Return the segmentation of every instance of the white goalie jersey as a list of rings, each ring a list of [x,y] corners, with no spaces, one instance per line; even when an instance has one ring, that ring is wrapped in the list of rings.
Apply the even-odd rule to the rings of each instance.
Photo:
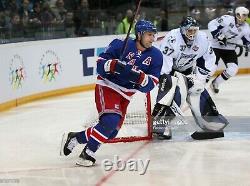
[[[233,43],[238,43],[239,40],[244,40],[248,42],[250,42],[250,29],[248,24],[246,23],[241,24],[243,25],[236,25],[236,21],[234,16],[226,15],[224,15],[220,17],[213,20],[208,23],[208,28],[210,32],[216,31],[218,28],[218,32],[219,32],[224,35],[228,42]],[[228,50],[235,50],[235,45],[230,44],[224,45],[220,45],[217,38],[212,38],[212,44],[211,44],[213,48],[223,49]]]
[[[216,58],[207,36],[205,32],[199,31],[196,35],[192,45],[188,47],[184,40],[182,34],[181,36],[180,28],[169,31],[171,32],[167,33],[160,45],[160,49],[163,55],[163,66],[160,74],[170,74],[171,71],[177,71],[183,73],[189,69],[193,72],[196,66],[205,71],[209,72],[209,76],[213,74],[216,68],[215,63]],[[189,74],[184,74],[187,75]]]

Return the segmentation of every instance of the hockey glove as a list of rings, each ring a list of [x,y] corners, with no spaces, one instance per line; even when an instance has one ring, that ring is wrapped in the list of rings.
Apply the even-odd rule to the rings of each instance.
[[[144,87],[148,84],[149,80],[149,79],[148,75],[141,71],[140,70],[139,80],[137,81],[137,85],[138,84],[142,87]]]
[[[227,40],[224,34],[218,33],[218,36],[216,37],[220,45],[222,45],[226,46],[227,44]]]
[[[104,70],[106,73],[110,73],[115,74],[113,73],[118,73],[120,74],[125,68],[126,64],[127,63],[123,61],[119,61],[118,59],[109,59],[111,60],[107,60],[104,65]]]
[[[133,69],[132,67],[130,74],[129,72],[129,76],[128,77],[130,82],[133,83],[134,83],[142,87],[146,86],[148,83],[149,79],[148,75],[143,72],[144,71]]]
[[[250,43],[247,43],[245,47],[246,52],[250,52]]]

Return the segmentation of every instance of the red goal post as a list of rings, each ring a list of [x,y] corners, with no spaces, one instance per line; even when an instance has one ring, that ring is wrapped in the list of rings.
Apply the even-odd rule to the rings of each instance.
[[[116,138],[109,140],[108,143],[126,142],[130,142],[144,140],[150,140],[152,139],[152,135],[151,108],[151,98],[150,93],[143,93],[137,92],[134,96],[129,105],[127,111],[124,122]]]

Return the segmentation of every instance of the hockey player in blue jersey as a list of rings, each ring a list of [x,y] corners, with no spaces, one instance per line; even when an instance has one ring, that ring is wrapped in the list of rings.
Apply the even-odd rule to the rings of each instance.
[[[110,43],[105,52],[101,53],[97,61],[97,71],[98,75],[95,90],[95,99],[96,105],[99,115],[99,123],[93,127],[88,128],[84,131],[78,132],[71,132],[66,135],[62,147],[61,151],[65,156],[69,155],[77,144],[86,144],[76,164],[80,166],[93,166],[96,160],[94,156],[100,145],[110,139],[114,138],[117,134],[124,120],[127,107],[133,95],[138,91],[146,93],[150,91],[158,84],[163,58],[161,52],[152,45],[155,35],[157,31],[155,27],[151,22],[145,20],[141,20],[136,23],[135,28],[136,39],[128,39],[127,43],[127,47],[124,47],[124,40],[115,39]],[[122,48],[126,48],[123,53]]]

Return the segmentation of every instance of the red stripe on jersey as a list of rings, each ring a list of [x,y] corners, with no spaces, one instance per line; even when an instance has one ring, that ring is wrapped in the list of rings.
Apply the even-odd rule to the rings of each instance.
[[[156,86],[159,82],[159,79],[157,77],[150,75],[149,75],[152,79]]]
[[[110,84],[106,87],[109,87],[117,91],[118,93],[121,92],[127,96],[130,97],[135,94],[135,91],[129,91],[129,89],[126,90],[128,91],[125,91],[112,85],[113,84]],[[98,80],[109,81],[105,79],[99,75],[97,77]],[[120,88],[127,89],[123,87],[122,87]],[[118,84],[117,86],[119,86]]]

